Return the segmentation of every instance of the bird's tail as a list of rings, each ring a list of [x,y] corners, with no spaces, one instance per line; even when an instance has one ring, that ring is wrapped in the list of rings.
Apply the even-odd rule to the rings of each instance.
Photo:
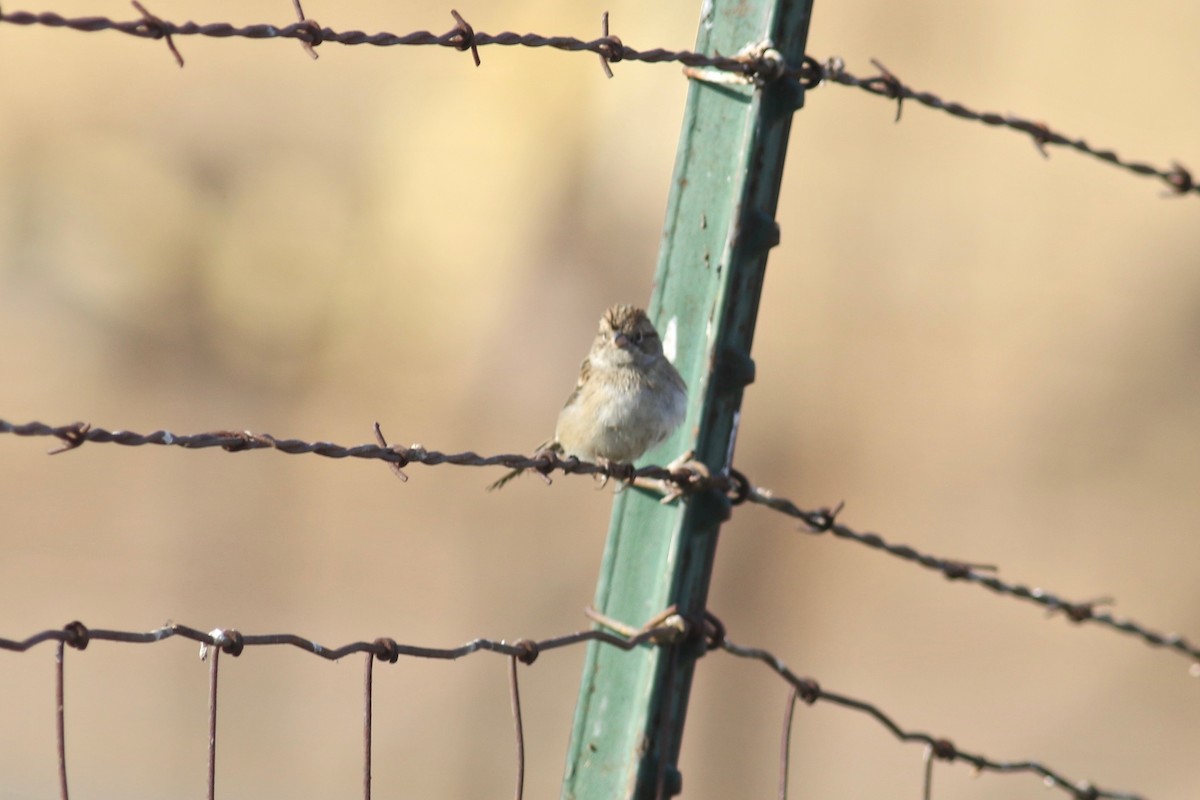
[[[507,473],[499,479],[491,484],[487,488],[488,491],[498,490],[514,479],[520,476],[527,470],[524,469],[514,469]],[[561,445],[555,441],[550,441],[544,443],[536,449],[535,453],[542,453],[546,451],[550,451],[561,455],[562,451]]]
[[[515,469],[507,473],[499,479],[487,487],[488,491],[498,490],[507,484],[507,483],[523,474],[525,470]]]

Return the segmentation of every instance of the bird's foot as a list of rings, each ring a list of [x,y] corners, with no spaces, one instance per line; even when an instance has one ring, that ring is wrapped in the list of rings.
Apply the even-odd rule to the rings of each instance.
[[[670,462],[665,469],[673,475],[674,479],[658,479],[638,478],[633,481],[634,486],[663,495],[659,503],[667,505],[687,494],[695,484],[708,480],[712,474],[706,464],[696,459],[694,451],[689,450]]]

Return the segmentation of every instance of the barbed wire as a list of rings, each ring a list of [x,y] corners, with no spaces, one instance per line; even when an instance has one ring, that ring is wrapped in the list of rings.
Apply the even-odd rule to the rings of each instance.
[[[457,647],[446,648],[401,644],[389,637],[353,642],[331,649],[308,638],[292,633],[258,635],[218,628],[208,632],[172,622],[151,631],[125,631],[90,628],[77,620],[60,629],[45,630],[22,639],[0,638],[0,650],[25,652],[45,642],[56,642],[56,721],[60,795],[67,798],[64,680],[66,647],[82,651],[95,641],[147,645],[178,637],[200,643],[200,657],[209,661],[208,768],[208,798],[215,793],[215,774],[218,668],[220,654],[238,657],[249,648],[286,645],[333,662],[355,653],[365,654],[364,693],[364,796],[370,800],[373,710],[373,665],[376,660],[393,664],[403,657],[453,660],[483,651],[496,652],[509,658],[510,693],[516,738],[516,798],[522,798],[525,756],[517,664],[532,665],[541,653],[594,641],[629,651],[642,646],[671,646],[702,636],[705,651],[720,650],[731,655],[764,663],[790,686],[789,704],[797,698],[810,705],[819,701],[867,714],[902,742],[925,743],[929,757],[949,762],[962,761],[982,772],[1035,774],[1049,787],[1060,789],[1078,800],[1144,800],[1140,795],[1100,788],[1086,781],[1074,781],[1037,761],[1000,761],[956,747],[951,740],[905,729],[873,703],[823,689],[816,680],[797,675],[778,657],[766,649],[738,646],[726,638],[723,622],[709,611],[696,619],[670,612],[658,616],[661,622],[625,636],[595,628],[539,640],[521,639],[514,641],[478,638]],[[790,713],[781,754],[781,773],[787,772]]]
[[[1052,129],[1045,123],[1023,119],[1015,115],[973,110],[958,102],[945,100],[931,92],[914,90],[903,83],[890,71],[876,60],[871,63],[880,71],[879,75],[866,78],[857,77],[845,71],[842,59],[828,59],[824,67],[822,77],[826,81],[859,88],[872,94],[896,100],[896,121],[900,122],[903,100],[910,99],[958,118],[981,122],[989,126],[1005,127],[1031,136],[1035,146],[1043,157],[1049,157],[1047,146],[1052,145],[1069,148],[1137,175],[1156,177],[1166,182],[1170,194],[1181,195],[1192,193],[1200,194],[1200,189],[1189,170],[1176,161],[1167,169],[1147,163],[1122,158],[1113,150],[1094,147],[1081,138],[1073,138]]]
[[[86,442],[111,443],[129,446],[158,445],[194,449],[217,448],[230,452],[270,449],[293,455],[313,454],[335,459],[352,458],[382,460],[401,470],[412,463],[433,466],[444,464],[478,467],[499,466],[536,473],[546,478],[553,472],[590,475],[627,480],[642,478],[667,481],[685,491],[708,489],[736,491],[736,480],[727,476],[708,476],[686,466],[670,469],[659,466],[636,467],[621,463],[596,464],[544,450],[532,456],[512,454],[485,456],[469,451],[449,454],[427,449],[419,444],[406,447],[383,444],[366,444],[349,447],[324,441],[310,442],[297,439],[279,439],[271,435],[229,430],[186,435],[179,435],[163,430],[142,434],[124,430],[110,431],[79,422],[61,426],[50,426],[40,422],[16,424],[0,418],[0,434],[9,433],[21,436],[46,436],[59,438],[64,444],[50,453],[57,454],[80,447]],[[407,474],[400,471],[397,475],[407,481]],[[377,435],[382,436],[376,424]]]
[[[454,27],[441,35],[424,30],[401,34],[382,32],[370,34],[360,30],[337,31],[306,17],[298,1],[294,0],[298,21],[289,25],[174,22],[156,16],[137,0],[131,3],[141,16],[137,19],[120,21],[101,16],[67,18],[52,12],[0,12],[0,23],[68,29],[83,32],[114,31],[141,38],[164,40],[180,67],[185,63],[173,39],[177,36],[298,40],[313,58],[317,57],[316,47],[324,43],[379,46],[440,46],[470,52],[477,67],[481,62],[478,48],[490,45],[548,48],[569,52],[586,52],[598,55],[605,74],[612,78],[611,64],[623,61],[683,64],[691,78],[705,80],[694,68],[715,70],[747,82],[764,83],[781,79],[796,80],[809,89],[825,82],[852,87],[897,101],[896,121],[900,120],[904,100],[909,99],[959,118],[1011,129],[1030,136],[1041,155],[1048,156],[1047,146],[1064,146],[1134,174],[1161,179],[1173,195],[1200,194],[1200,189],[1191,172],[1175,160],[1169,168],[1124,158],[1112,150],[1099,148],[1050,128],[1046,123],[1024,119],[1015,115],[973,110],[958,102],[945,100],[931,92],[912,89],[876,60],[871,61],[880,74],[861,78],[846,71],[843,59],[834,56],[823,63],[812,57],[805,57],[800,64],[786,64],[776,50],[765,45],[734,56],[708,55],[692,51],[657,48],[643,51],[624,44],[620,37],[609,33],[608,12],[603,12],[601,37],[587,41],[573,37],[507,32],[492,34],[477,30],[453,9]]]
[[[624,61],[651,63],[671,63],[707,67],[753,76],[763,68],[752,59],[743,57],[710,56],[693,51],[658,48],[642,51],[625,44],[619,37],[604,30],[602,36],[592,40],[507,31],[495,34],[477,31],[455,9],[450,12],[455,21],[455,26],[442,35],[423,30],[400,34],[385,32],[369,33],[359,30],[338,31],[306,18],[288,25],[254,24],[239,26],[228,23],[178,23],[155,16],[139,3],[133,4],[142,16],[135,20],[120,21],[101,16],[67,18],[52,12],[37,13],[20,11],[0,13],[0,23],[68,29],[87,33],[113,31],[140,38],[165,40],[174,49],[173,36],[194,36],[218,38],[275,39],[295,39],[314,48],[325,43],[384,47],[401,46],[437,46],[472,52],[476,65],[480,63],[478,48],[490,45],[548,48],[570,52],[589,52],[600,56],[609,64]]]
[[[1041,605],[1051,613],[1061,612],[1071,621],[1077,623],[1091,622],[1141,639],[1144,643],[1176,652],[1192,661],[1192,674],[1200,677],[1200,647],[1178,633],[1161,633],[1127,618],[1122,618],[1097,608],[1114,603],[1110,597],[1086,601],[1070,601],[1042,588],[1003,581],[994,574],[996,567],[937,557],[903,544],[890,543],[877,533],[857,531],[838,522],[837,517],[843,509],[843,503],[831,509],[804,510],[786,498],[778,497],[768,489],[751,485],[746,500],[801,520],[807,532],[815,534],[829,533],[836,537],[856,542],[941,573],[949,580],[959,580],[980,585],[1000,595],[1009,596]]]
[[[750,502],[801,521],[809,534],[829,533],[943,574],[947,579],[963,581],[984,587],[995,593],[1038,604],[1051,612],[1060,612],[1073,623],[1091,623],[1142,639],[1143,643],[1182,655],[1192,661],[1191,673],[1200,678],[1200,646],[1178,633],[1163,633],[1128,618],[1118,617],[1100,608],[1114,603],[1108,598],[1074,602],[1045,589],[1007,582],[996,576],[996,567],[934,556],[907,545],[890,543],[877,533],[857,531],[837,521],[844,506],[805,510],[792,501],[754,484],[737,469],[727,474],[712,474],[688,464],[671,468],[653,465],[636,468],[629,464],[595,464],[545,451],[529,456],[512,454],[483,456],[471,451],[449,454],[427,449],[422,446],[388,446],[376,422],[376,433],[381,444],[348,447],[324,441],[312,442],[233,430],[184,435],[159,430],[146,435],[124,430],[110,431],[80,422],[54,427],[41,422],[17,424],[0,418],[0,432],[26,437],[55,437],[63,443],[51,455],[73,450],[88,442],[113,443],[128,446],[159,445],[189,449],[220,448],[228,452],[270,449],[293,455],[313,454],[335,459],[350,458],[373,459],[387,462],[404,481],[408,478],[401,468],[411,464],[487,467],[495,466],[532,471],[549,482],[550,473],[583,474],[629,481],[644,479],[669,483],[669,496],[712,490],[728,496],[732,505]]]

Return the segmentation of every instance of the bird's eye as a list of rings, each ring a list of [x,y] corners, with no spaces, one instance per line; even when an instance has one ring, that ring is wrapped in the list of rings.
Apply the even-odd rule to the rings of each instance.
[[[636,344],[640,344],[643,339],[643,332],[639,330],[635,330],[630,337],[631,341]]]

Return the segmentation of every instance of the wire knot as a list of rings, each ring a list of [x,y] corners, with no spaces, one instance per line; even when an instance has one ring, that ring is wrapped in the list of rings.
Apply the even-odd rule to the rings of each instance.
[[[457,11],[452,9],[451,13],[456,22],[455,32],[451,34],[449,40],[457,50],[462,51],[471,50],[476,67],[480,66],[481,62],[478,52],[475,32],[473,28]]]
[[[297,23],[296,29],[302,41],[310,48],[314,48],[320,45],[325,40],[324,36],[323,27],[315,20],[310,18],[306,18]]]
[[[1093,603],[1066,603],[1061,608],[1070,620],[1077,623],[1082,622],[1093,617],[1095,612]]]
[[[54,431],[55,436],[64,442],[62,446],[49,452],[50,456],[78,448],[87,441],[87,435],[91,428],[90,423],[77,422]]]
[[[620,38],[615,35],[610,35],[609,22],[609,12],[605,11],[602,15],[602,38],[595,43],[595,48],[600,58],[601,66],[607,78],[613,78],[613,73],[609,64],[620,62],[624,57],[624,47]]]
[[[515,656],[519,662],[528,665],[534,664],[540,652],[537,643],[528,639],[522,639],[515,642],[512,646],[518,651]]]
[[[403,471],[403,467],[409,463],[409,451],[397,446],[390,446],[382,431],[380,424],[377,420],[374,424],[375,437],[379,446],[394,454],[394,458],[387,459],[390,469],[402,482],[407,482],[408,477]]]
[[[606,479],[613,478],[623,482],[631,482],[635,476],[635,469],[632,463],[626,462],[609,462],[600,465],[601,469],[597,473]]]
[[[787,65],[779,51],[769,46],[753,61],[753,71],[755,82],[760,85],[776,81],[784,75]]]
[[[787,65],[782,55],[770,40],[766,39],[746,46],[735,55],[732,60],[741,64],[741,82],[751,82],[758,87],[762,87],[779,79],[787,73]]]
[[[257,436],[249,431],[238,431],[226,430],[214,432],[216,437],[235,440],[230,442],[220,445],[222,449],[228,452],[239,452],[250,448],[251,444],[265,441],[266,442],[273,445],[274,441],[268,438],[264,439]]]
[[[86,626],[80,621],[76,620],[66,625],[63,630],[65,634],[64,643],[73,648],[81,651],[86,649],[90,640],[90,635]]]
[[[863,85],[871,90],[897,101],[897,108],[895,122],[900,122],[903,101],[907,90],[900,80],[877,60],[872,59],[871,63],[881,72],[880,76],[866,80]]]
[[[964,562],[956,561],[946,561],[942,567],[942,571],[946,578],[951,580],[962,579],[970,576],[972,567]]]
[[[142,15],[142,19],[136,28],[146,35],[157,40],[169,35],[165,24],[162,19],[148,11],[148,9],[136,0],[132,0],[132,4],[137,11]]]
[[[821,85],[825,78],[825,74],[821,64],[817,59],[806,55],[802,61],[798,73],[797,79],[801,86],[806,90],[815,88]]]
[[[729,478],[732,484],[727,491],[727,495],[730,499],[731,505],[735,506],[743,504],[749,498],[751,491],[751,486],[748,478],[743,473],[730,467],[729,472]]]
[[[1055,135],[1046,123],[1042,122],[1030,122],[1025,129],[1033,140],[1035,146],[1041,155],[1045,158],[1049,158],[1049,153],[1046,148],[1047,145],[1053,142]]]
[[[620,62],[624,57],[624,47],[622,41],[618,35],[607,35],[598,42],[597,47],[603,59],[610,64]]]
[[[223,636],[215,643],[220,645],[221,650],[231,656],[237,657],[243,652],[245,644],[243,635],[235,629],[230,629],[222,632]]]
[[[949,739],[937,739],[930,742],[930,746],[935,757],[941,760],[953,762],[958,756],[958,752],[954,744]]]
[[[1092,619],[1096,616],[1096,606],[1111,606],[1115,601],[1110,597],[1103,597],[1075,603],[1063,601],[1049,609],[1048,613],[1052,614],[1056,611],[1061,611],[1073,622],[1080,623]]]
[[[703,625],[699,627],[703,634],[706,650],[720,649],[724,645],[726,638],[726,628],[723,622],[710,611],[706,610],[703,613]]]
[[[1173,162],[1173,168],[1162,177],[1174,193],[1182,195],[1192,191],[1195,187],[1194,180],[1190,171],[1177,162]]]
[[[798,697],[808,705],[813,705],[822,695],[822,691],[817,681],[810,678],[800,678],[793,684],[796,689]]]
[[[376,659],[389,663],[394,664],[398,661],[399,656],[398,645],[394,639],[387,637],[382,637],[374,640],[374,655]]]
[[[696,491],[709,484],[711,480],[711,474],[706,465],[693,459],[679,464],[670,470],[670,481],[676,486],[680,493],[690,493]]]
[[[558,465],[559,460],[555,452],[549,449],[544,449],[535,453],[531,459],[534,463],[531,468],[538,473],[544,478],[548,478],[549,475]],[[575,463],[578,464],[578,458]]]
[[[169,49],[180,67],[184,67],[184,60],[174,44],[170,28],[164,20],[148,11],[146,7],[136,0],[131,0],[131,4],[143,16],[136,29],[139,34],[155,39],[165,39]]]
[[[835,525],[837,517],[841,512],[845,505],[845,501],[840,501],[835,507],[831,509],[827,507],[820,508],[810,514],[805,518],[805,522],[810,531],[814,533],[822,533],[830,531]]]

